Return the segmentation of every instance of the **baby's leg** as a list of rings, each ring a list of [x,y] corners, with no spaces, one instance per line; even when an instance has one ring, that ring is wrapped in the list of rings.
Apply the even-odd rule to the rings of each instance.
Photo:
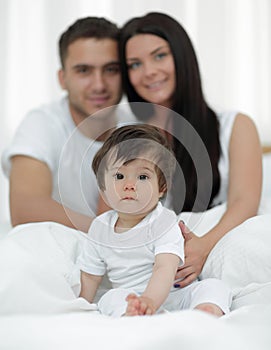
[[[232,300],[232,295],[231,291],[227,285],[223,281],[212,278],[199,281],[194,283],[187,287],[187,296],[190,300],[190,309],[196,309],[212,314],[216,316],[221,316],[229,312]]]
[[[205,312],[206,312],[219,317],[223,316],[225,314],[224,312],[218,305],[210,303],[203,303],[198,305],[194,308]]]
[[[134,293],[135,292],[131,289],[127,289],[117,288],[116,289],[112,289],[105,293],[101,298],[98,303],[98,308],[101,313],[108,316],[116,317],[120,317],[126,314],[127,304],[127,299],[126,301],[127,296]]]

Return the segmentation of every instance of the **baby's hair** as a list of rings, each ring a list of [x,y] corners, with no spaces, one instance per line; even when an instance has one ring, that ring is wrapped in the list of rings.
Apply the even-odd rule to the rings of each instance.
[[[120,127],[114,130],[94,157],[92,164],[92,168],[97,178],[99,188],[103,191],[105,190],[105,173],[108,169],[109,164],[113,165],[118,161],[124,165],[136,159],[144,159],[150,161],[155,165],[155,169],[158,179],[159,191],[166,193],[170,186],[176,165],[175,157],[168,140],[163,130],[148,124],[134,124]]]

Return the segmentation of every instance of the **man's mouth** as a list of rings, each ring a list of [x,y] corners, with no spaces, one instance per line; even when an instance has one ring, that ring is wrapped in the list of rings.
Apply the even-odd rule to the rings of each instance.
[[[101,105],[102,105],[106,103],[108,99],[108,96],[98,96],[96,97],[91,97],[87,99],[93,104],[98,106]]]

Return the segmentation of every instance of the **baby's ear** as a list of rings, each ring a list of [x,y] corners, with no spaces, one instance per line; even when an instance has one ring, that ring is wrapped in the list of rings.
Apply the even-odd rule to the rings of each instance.
[[[159,198],[163,198],[167,191],[167,186],[165,185],[167,184],[163,185],[164,186],[160,189],[159,194]]]

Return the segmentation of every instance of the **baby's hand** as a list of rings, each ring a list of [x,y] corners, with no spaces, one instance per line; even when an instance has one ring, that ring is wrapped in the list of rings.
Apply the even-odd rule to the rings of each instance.
[[[134,294],[130,294],[126,297],[126,301],[128,302],[125,315],[128,316],[149,315],[151,315],[155,313],[156,309],[154,305],[153,300],[147,297],[141,296],[140,297]]]

